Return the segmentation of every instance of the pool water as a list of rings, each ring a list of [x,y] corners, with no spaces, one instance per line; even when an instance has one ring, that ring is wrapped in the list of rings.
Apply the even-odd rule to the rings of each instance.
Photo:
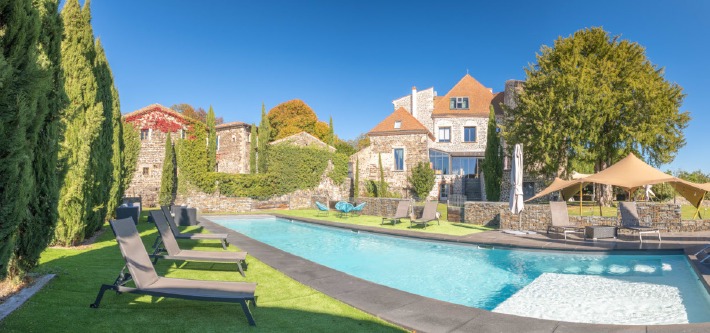
[[[363,279],[412,293],[449,302],[498,312],[567,321],[618,324],[666,324],[710,321],[710,297],[684,255],[653,254],[643,255],[607,255],[601,254],[499,249],[485,249],[472,246],[381,235],[291,221],[272,217],[243,218],[235,217],[209,217],[212,221],[257,240],[306,259]]]

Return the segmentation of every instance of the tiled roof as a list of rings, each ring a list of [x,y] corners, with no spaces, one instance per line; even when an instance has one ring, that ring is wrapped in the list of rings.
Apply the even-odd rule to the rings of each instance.
[[[490,106],[495,94],[481,84],[467,73],[445,96],[436,99],[432,116],[488,116]],[[465,110],[454,110],[450,109],[450,97],[468,97],[469,101],[469,109]]]
[[[155,111],[162,112],[181,119],[188,119],[181,114],[171,109],[156,103],[153,104],[149,105],[140,109],[127,114],[123,115],[124,118],[129,118],[141,115],[150,112]]]
[[[491,101],[492,106],[493,104],[495,114],[500,116],[504,115],[504,113],[502,105],[504,102],[504,92],[498,92],[500,93],[496,93]]]
[[[236,122],[223,123],[215,126],[216,129],[230,128],[233,127],[245,127],[250,126],[250,125],[243,122],[235,121]]]
[[[433,141],[434,139],[433,135],[426,129],[426,127],[415,118],[404,108],[399,108],[387,117],[370,131],[367,135],[400,135],[420,133],[427,134]],[[400,121],[400,127],[395,129],[395,122]]]

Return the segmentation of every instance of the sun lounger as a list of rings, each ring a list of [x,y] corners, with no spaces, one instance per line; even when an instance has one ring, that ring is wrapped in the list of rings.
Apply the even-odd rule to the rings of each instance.
[[[642,234],[657,234],[660,242],[661,240],[660,230],[656,228],[644,226],[641,226],[638,214],[637,207],[635,202],[619,202],[619,207],[621,218],[621,224],[623,229],[631,230],[631,231],[639,233],[639,238],[640,242],[643,242],[642,238]]]
[[[429,201],[425,203],[423,212],[421,218],[417,219],[410,220],[410,227],[415,224],[419,225],[422,224],[424,225],[424,228],[426,228],[430,222],[436,220],[438,225],[441,225],[437,216],[436,217],[438,202],[436,201]]]
[[[316,216],[328,216],[329,214],[329,208],[325,205],[317,201],[316,200],[315,204],[319,211],[318,212]],[[324,215],[321,215],[322,214]]]
[[[551,225],[547,229],[547,234],[551,231],[558,233],[563,233],[565,241],[567,238],[567,234],[572,233],[584,233],[584,228],[575,225],[571,223],[570,224],[568,211],[566,202],[560,201],[550,201],[549,204],[551,212]]]
[[[382,217],[381,225],[385,223],[385,221],[391,221],[393,226],[403,218],[409,218],[409,211],[410,201],[406,200],[401,200],[398,204],[395,214],[392,216]]]
[[[161,209],[167,220],[170,226],[170,228],[175,238],[180,239],[202,240],[211,239],[219,239],[222,243],[222,247],[226,250],[228,245],[227,238],[227,234],[215,233],[217,234],[197,233],[181,233],[178,228],[172,216],[168,206],[161,206]]]
[[[153,259],[153,264],[157,263],[159,258],[173,260],[200,261],[214,262],[235,263],[241,275],[245,276],[243,268],[246,258],[247,252],[222,252],[206,251],[184,250],[180,249],[177,241],[171,231],[167,221],[162,212],[158,211],[151,211],[151,215],[159,232],[161,239],[161,244],[155,247],[155,250],[151,256]],[[160,254],[164,251],[167,251],[167,255]]]
[[[170,278],[158,276],[152,264],[132,219],[128,218],[119,220],[111,220],[110,224],[113,231],[126,264],[113,284],[102,284],[94,303],[90,304],[90,308],[98,308],[104,294],[108,290],[113,290],[119,293],[128,293],[150,295],[155,297],[178,298],[192,300],[239,303],[250,325],[256,324],[249,308],[250,303],[256,304],[255,289],[257,283],[193,280]],[[134,281],[135,287],[127,287],[126,283]]]

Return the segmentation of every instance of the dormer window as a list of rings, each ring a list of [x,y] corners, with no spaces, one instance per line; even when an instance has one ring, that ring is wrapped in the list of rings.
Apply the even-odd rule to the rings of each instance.
[[[468,97],[451,97],[450,100],[450,109],[453,110],[468,110],[469,108],[469,101]]]
[[[394,124],[394,128],[396,129],[400,129],[401,127],[401,121],[395,121]]]

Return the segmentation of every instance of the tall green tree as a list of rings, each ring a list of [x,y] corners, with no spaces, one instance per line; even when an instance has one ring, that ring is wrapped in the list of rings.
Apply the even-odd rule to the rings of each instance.
[[[168,132],[166,140],[162,171],[161,184],[159,195],[159,204],[162,206],[168,206],[172,204],[176,186],[176,162],[174,149],[171,138],[170,132]]]
[[[384,171],[382,163],[382,157],[380,152],[378,155],[379,178],[377,193],[376,197],[386,197],[387,195],[387,183],[385,182]]]
[[[355,171],[354,182],[354,189],[353,194],[354,192],[354,197],[359,197],[360,195],[360,184],[359,173],[360,175],[359,166],[359,159],[356,159]]]
[[[66,172],[60,194],[58,209],[59,214],[55,237],[56,243],[64,245],[74,245],[92,234],[105,218],[96,212],[102,202],[95,194],[96,185],[101,183],[100,175],[92,169],[92,158],[99,158],[92,155],[92,151],[100,137],[104,115],[103,104],[97,96],[98,85],[94,72],[94,38],[90,23],[90,1],[86,1],[82,11],[77,0],[68,0],[61,11],[61,15],[64,27],[63,39],[61,45],[61,63],[65,78],[64,89],[71,103],[63,111],[62,123],[64,134],[59,155],[61,166]]]
[[[670,162],[685,143],[683,132],[690,118],[689,114],[679,110],[684,97],[680,86],[664,79],[663,70],[649,61],[642,46],[609,34],[601,28],[591,28],[578,31],[566,38],[559,37],[552,47],[543,46],[535,64],[526,69],[526,82],[523,91],[518,95],[516,109],[507,110],[506,126],[503,136],[509,144],[522,143],[525,150],[526,170],[551,175],[564,175],[575,162],[594,165],[595,172],[602,170],[630,153],[635,153],[649,163],[656,166]],[[603,191],[602,205],[611,201],[610,188]]]
[[[418,199],[421,200],[425,200],[431,191],[434,186],[435,182],[435,175],[434,171],[427,162],[419,162],[413,169],[411,175],[407,178]]]
[[[329,142],[328,143],[330,146],[335,147],[336,141],[336,137],[334,131],[333,125],[333,121],[332,116],[330,116],[329,121],[329,133],[328,138]]]
[[[104,219],[115,216],[115,210],[118,206],[123,195],[124,187],[122,174],[123,150],[123,130],[121,118],[120,103],[117,89],[115,87],[112,73],[101,42],[97,40],[95,44],[96,54],[94,71],[97,79],[98,87],[98,96],[103,104],[104,116],[101,137],[102,137],[93,156],[105,158],[110,157],[110,164],[100,161],[93,166],[92,170],[102,169],[102,182],[110,184],[108,194],[105,189],[95,191],[105,198],[105,208]]]
[[[257,147],[256,128],[257,128],[254,122],[251,126],[250,131],[250,156],[249,154],[250,162],[249,160],[250,172],[251,174],[257,173]]]
[[[129,188],[137,167],[137,161],[141,146],[140,139],[140,135],[137,129],[134,127],[132,123],[121,120],[122,126],[122,142],[121,144],[123,148],[122,175],[122,183],[125,187],[123,191],[124,192]]]
[[[271,131],[272,130],[270,120],[266,113],[265,106],[262,102],[262,111],[261,122],[258,129],[258,140],[257,155],[258,153],[257,169],[258,173],[267,173],[267,160],[269,145],[269,141],[271,141],[272,134]]]
[[[482,166],[484,174],[486,197],[488,201],[500,201],[501,182],[503,167],[503,159],[502,148],[499,135],[498,136],[497,123],[495,117],[494,107],[490,106],[489,118],[487,132],[487,138],[485,156]]]
[[[19,223],[13,257],[9,270],[11,276],[20,278],[36,265],[40,255],[52,239],[57,219],[57,208],[59,192],[60,174],[57,169],[58,139],[60,135],[59,124],[60,111],[67,103],[63,88],[63,76],[60,69],[62,26],[61,19],[58,13],[58,0],[43,0],[32,2],[40,15],[41,25],[39,40],[38,62],[45,74],[42,87],[37,104],[33,134],[28,142],[31,155],[32,177],[27,213]]]
[[[207,128],[208,132],[208,166],[210,171],[215,171],[216,164],[217,139],[215,125],[215,114],[211,105],[207,114],[206,121]]]
[[[27,218],[27,206],[30,199],[32,187],[32,139],[36,138],[36,131],[40,123],[36,120],[37,103],[43,91],[47,74],[38,64],[38,41],[40,29],[40,18],[31,1],[2,1],[0,5],[0,219],[0,278],[5,277],[8,271],[7,265],[15,247],[18,224]]]

